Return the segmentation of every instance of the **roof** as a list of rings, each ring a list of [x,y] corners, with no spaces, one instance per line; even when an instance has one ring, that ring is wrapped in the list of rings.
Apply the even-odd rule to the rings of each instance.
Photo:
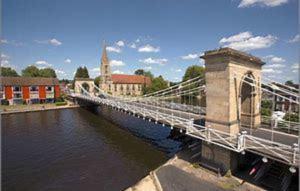
[[[6,86],[20,85],[21,86],[38,85],[59,85],[59,81],[57,78],[53,78],[37,77],[0,77],[0,84]]]
[[[152,83],[151,82],[150,78],[142,75],[133,75],[117,74],[113,74],[112,73],[111,78],[114,84],[144,84],[148,85]]]
[[[208,51],[206,51],[204,55],[199,58],[201,58],[205,59],[210,58],[217,56],[224,55],[222,56],[227,56],[231,57],[238,58],[249,61],[256,64],[260,65],[264,65],[265,63],[259,58],[241,51],[236,50],[231,48],[225,47],[227,48],[222,48],[214,50]]]

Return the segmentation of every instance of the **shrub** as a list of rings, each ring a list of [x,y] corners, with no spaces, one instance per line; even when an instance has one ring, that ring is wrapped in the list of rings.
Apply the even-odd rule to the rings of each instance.
[[[64,97],[62,95],[60,96],[57,98],[56,97],[56,102],[64,102]]]
[[[67,102],[63,101],[64,102],[56,102],[55,105],[58,106],[62,106],[67,105]]]
[[[299,114],[295,113],[286,113],[284,117],[284,120],[294,122],[299,122]]]
[[[261,115],[267,116],[271,116],[271,110],[266,108],[261,108]]]
[[[1,105],[9,105],[9,101],[5,99],[1,100]]]

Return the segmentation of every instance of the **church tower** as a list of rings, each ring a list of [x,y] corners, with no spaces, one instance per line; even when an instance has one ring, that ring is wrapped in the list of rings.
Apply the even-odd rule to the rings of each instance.
[[[101,78],[102,84],[107,84],[111,83],[111,71],[109,61],[107,56],[106,47],[104,44],[103,49],[101,60],[101,64],[100,68],[101,74]]]

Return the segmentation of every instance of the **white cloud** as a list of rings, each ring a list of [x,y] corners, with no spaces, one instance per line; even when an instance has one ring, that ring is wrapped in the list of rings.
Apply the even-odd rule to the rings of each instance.
[[[143,68],[146,70],[152,70],[152,67],[151,66],[147,66]]]
[[[114,67],[115,66],[124,66],[125,64],[123,61],[119,60],[111,60],[110,62],[110,66]]]
[[[8,40],[4,39],[0,39],[0,44],[8,44]]]
[[[285,61],[286,60],[280,57],[277,57],[273,55],[269,55],[263,58],[263,59],[267,64],[264,66],[267,68],[282,68],[286,66],[283,64]]]
[[[35,40],[36,43],[43,44],[49,44],[54,46],[58,46],[63,45],[61,44],[63,43],[58,40],[54,38],[53,39],[45,40]]]
[[[106,50],[110,52],[114,52],[119,53],[121,52],[121,49],[118,47],[109,46],[105,48],[107,49]]]
[[[187,60],[191,60],[195,59],[199,57],[199,55],[195,54],[189,54],[185,56],[181,56],[182,59]]]
[[[276,42],[277,38],[277,37],[271,35],[263,36],[253,36],[252,33],[247,31],[248,32],[243,32],[236,35],[231,36],[227,38],[222,38],[219,42],[222,46],[229,47],[235,49],[244,51],[251,50],[266,48],[270,47],[271,46]]]
[[[100,72],[100,67],[96,67],[96,68],[91,69],[92,72]]]
[[[159,52],[160,50],[160,48],[158,47],[154,47],[148,44],[144,46],[143,46],[138,49],[138,52]]]
[[[9,56],[5,54],[1,53],[1,60],[5,60],[9,59]]]
[[[50,39],[49,42],[50,44],[56,46],[60,46],[62,43],[56,39],[54,38],[52,39]]]
[[[294,35],[296,36],[288,41],[290,43],[300,42],[300,34],[296,34],[298,35]]]
[[[175,72],[182,72],[182,69],[176,69]]]
[[[165,64],[168,60],[164,58],[160,59],[154,59],[150,57],[142,60],[140,60],[138,61],[146,64],[161,64],[161,65]]]
[[[115,70],[114,69],[113,74],[124,74],[124,72],[119,70]]]
[[[36,65],[40,65],[49,66],[47,67],[53,66],[47,62],[43,60],[39,60],[41,61],[36,61],[35,63]]]
[[[128,46],[131,48],[136,49],[137,47],[135,43],[133,43]]]
[[[116,45],[120,47],[123,47],[125,45],[124,41],[120,40],[116,42]]]
[[[71,63],[71,59],[68,58],[63,61],[66,63]]]
[[[257,5],[261,6],[274,7],[279,6],[288,2],[288,0],[241,0],[240,4],[237,6],[240,8],[249,7]]]
[[[61,70],[57,69],[55,70],[56,74],[60,74],[61,75],[65,74],[65,72]]]
[[[1,53],[1,58],[0,56],[1,60],[0,58],[1,62],[1,66],[4,67],[14,67],[10,65],[10,60],[9,62],[10,57],[8,55]]]
[[[293,73],[298,73],[299,71],[299,63],[296,63],[292,65],[291,68]]]
[[[261,71],[264,73],[273,73],[278,74],[282,73],[282,71],[273,69],[274,68],[265,68]]]

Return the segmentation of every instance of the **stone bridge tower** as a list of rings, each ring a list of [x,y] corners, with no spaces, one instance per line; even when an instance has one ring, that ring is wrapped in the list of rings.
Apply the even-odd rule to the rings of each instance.
[[[261,84],[261,68],[264,63],[258,58],[230,48],[222,48],[217,50],[207,51],[202,57],[205,61],[205,67],[206,71],[205,75],[206,85],[206,126],[215,129],[234,135],[240,132],[242,126],[249,129],[257,128],[260,124],[260,110],[261,92],[259,88]],[[202,149],[202,156],[212,160],[217,163],[221,163],[229,169],[235,169],[235,164],[233,153],[220,147],[216,146],[208,145],[204,143]],[[251,83],[254,83],[258,86],[251,86]]]

